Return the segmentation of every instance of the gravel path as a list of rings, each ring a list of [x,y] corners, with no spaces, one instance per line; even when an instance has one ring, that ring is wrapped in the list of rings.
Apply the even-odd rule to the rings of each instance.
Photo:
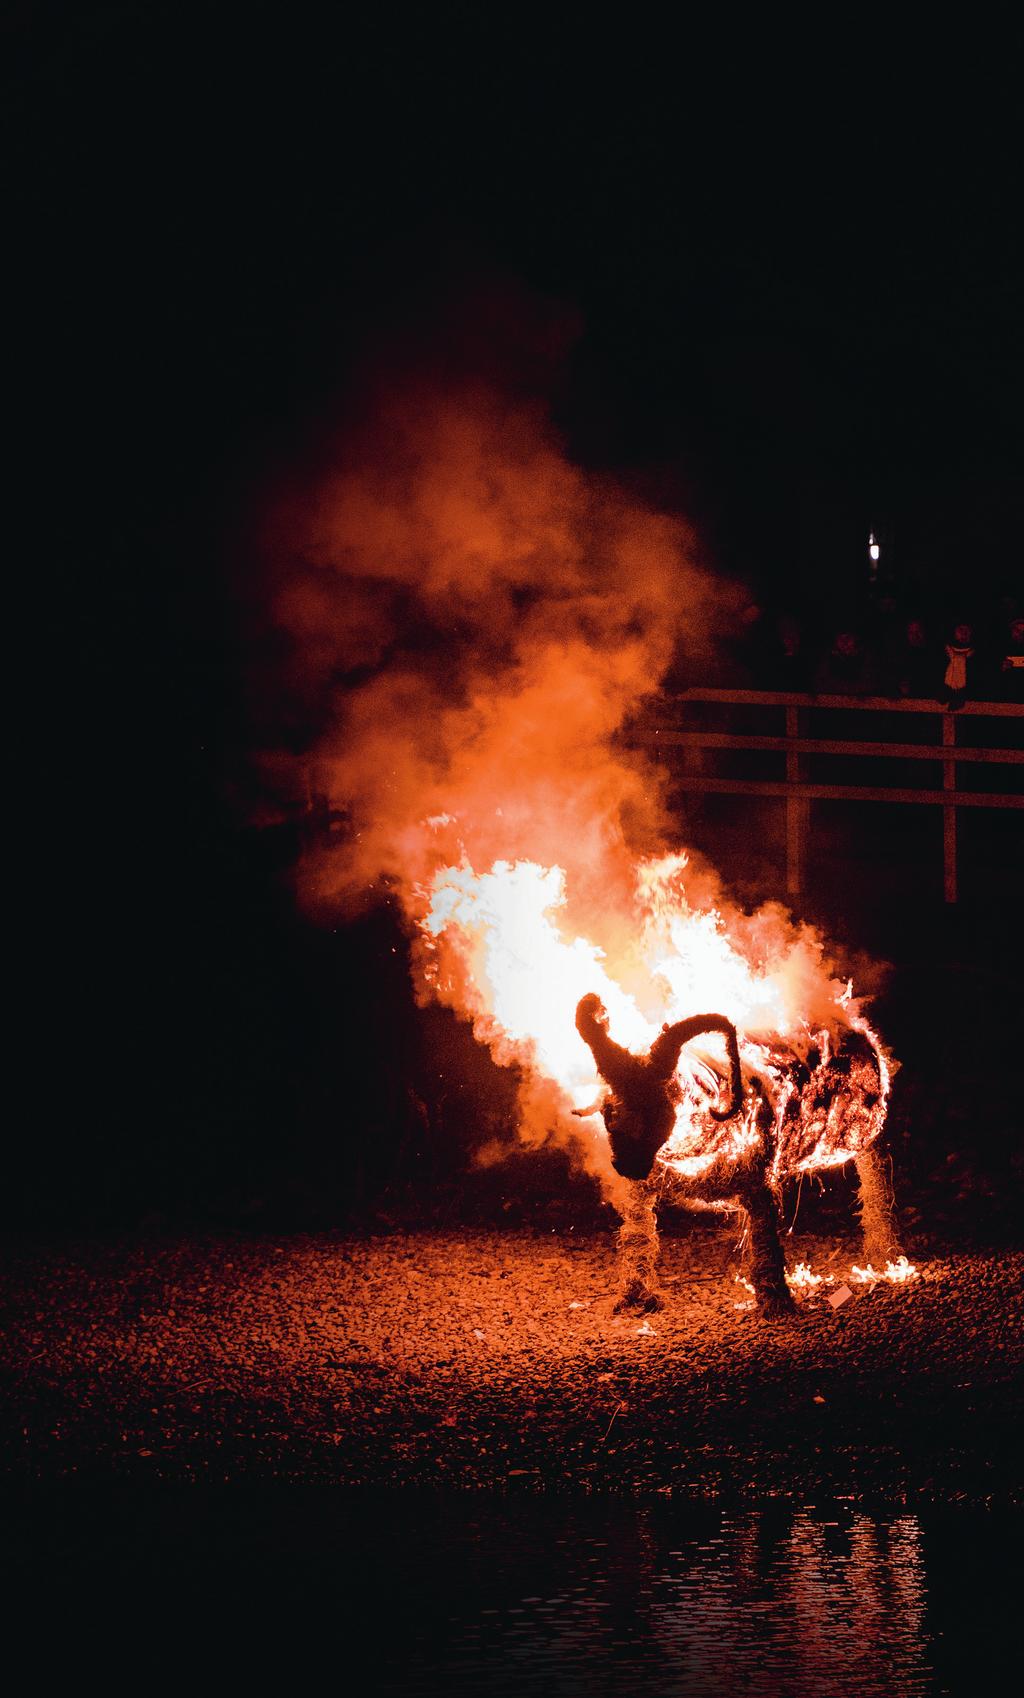
[[[554,1487],[744,1498],[823,1492],[848,1497],[1015,1503],[1022,1497],[1024,1255],[961,1253],[914,1258],[922,1277],[911,1285],[860,1287],[836,1310],[816,1291],[802,1298],[796,1322],[761,1321],[736,1277],[735,1229],[727,1225],[663,1242],[664,1309],[646,1320],[613,1314],[614,1244],[610,1237],[504,1235],[483,1231],[339,1238],[188,1241],[19,1252],[8,1268],[3,1298],[4,1463],[6,1482],[283,1479],[378,1485],[437,1484],[519,1491]],[[857,1247],[801,1239],[789,1251],[821,1272],[848,1271]]]

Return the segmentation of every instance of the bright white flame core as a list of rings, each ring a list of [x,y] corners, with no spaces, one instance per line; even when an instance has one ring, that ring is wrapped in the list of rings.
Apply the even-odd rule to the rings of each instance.
[[[643,1017],[633,1000],[606,972],[600,948],[580,937],[565,941],[552,917],[565,902],[565,875],[561,867],[544,868],[532,862],[496,862],[490,873],[478,876],[467,866],[443,868],[433,879],[431,904],[422,928],[432,938],[446,937],[461,955],[469,976],[470,1011],[476,1015],[477,1036],[492,1044],[499,1033],[541,1071],[563,1087],[576,1109],[592,1103],[601,1086],[590,1051],[576,1031],[574,1018],[577,1002],[590,991],[599,994],[610,1012],[611,1024],[628,1048],[647,1049],[659,1028]]]

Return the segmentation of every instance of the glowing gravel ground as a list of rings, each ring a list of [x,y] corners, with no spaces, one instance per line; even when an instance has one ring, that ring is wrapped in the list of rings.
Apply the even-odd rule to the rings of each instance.
[[[8,1480],[285,1478],[508,1489],[574,1488],[758,1497],[826,1489],[839,1495],[1018,1501],[1022,1494],[1024,1255],[911,1255],[922,1277],[907,1286],[857,1286],[838,1310],[827,1304],[824,1286],[801,1294],[798,1322],[761,1322],[737,1276],[734,1225],[663,1242],[664,1310],[647,1319],[615,1317],[613,1239],[472,1232],[138,1244],[22,1253],[8,1273],[4,1293],[5,1471]],[[860,1246],[793,1237],[786,1252],[821,1273],[848,1273]]]

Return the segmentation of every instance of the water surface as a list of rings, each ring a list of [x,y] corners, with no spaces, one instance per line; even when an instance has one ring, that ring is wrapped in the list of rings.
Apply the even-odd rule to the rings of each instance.
[[[8,1591],[43,1603],[52,1619],[77,1619],[76,1671],[118,1646],[132,1678],[158,1663],[163,1673],[240,1679],[251,1670],[300,1683],[314,1666],[327,1666],[331,1689],[422,1698],[543,1693],[644,1698],[729,1694],[880,1698],[999,1693],[1016,1685],[1014,1645],[1021,1576],[1014,1520],[1006,1513],[961,1509],[866,1508],[845,1501],[730,1509],[676,1502],[527,1494],[388,1493],[197,1488],[191,1493],[58,1494],[21,1505],[8,1520]]]

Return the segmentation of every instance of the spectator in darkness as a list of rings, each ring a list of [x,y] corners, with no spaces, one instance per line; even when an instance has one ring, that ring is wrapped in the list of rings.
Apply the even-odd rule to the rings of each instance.
[[[773,690],[798,693],[810,691],[812,684],[811,664],[805,647],[801,625],[794,615],[785,612],[775,620],[767,647],[763,672],[766,687]]]
[[[819,664],[816,680],[816,690],[822,694],[851,695],[867,695],[872,693],[873,682],[869,663],[857,634],[852,628],[846,627],[838,631],[828,653]]]
[[[1024,703],[1024,618],[1015,617],[1010,620],[1007,634],[1002,647],[998,693],[1001,699]]]
[[[949,711],[956,711],[962,706],[968,695],[968,663],[974,654],[972,627],[964,621],[954,627],[952,640],[945,645],[947,664],[944,678],[946,707]]]
[[[896,648],[891,657],[887,682],[892,693],[902,697],[935,700],[939,694],[941,670],[940,656],[929,638],[924,625],[919,617],[913,616],[908,619]]]

